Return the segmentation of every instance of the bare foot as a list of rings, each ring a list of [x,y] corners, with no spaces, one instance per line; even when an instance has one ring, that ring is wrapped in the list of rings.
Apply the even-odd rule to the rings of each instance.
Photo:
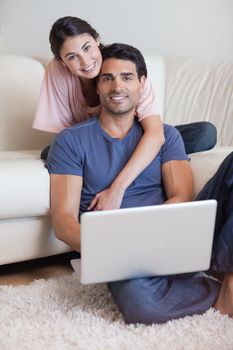
[[[233,317],[233,273],[226,273],[217,299],[215,304],[214,307],[216,309],[222,314],[226,314],[231,317]]]

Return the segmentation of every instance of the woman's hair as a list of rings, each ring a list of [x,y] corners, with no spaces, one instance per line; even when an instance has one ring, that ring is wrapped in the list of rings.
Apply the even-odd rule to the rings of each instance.
[[[120,59],[130,61],[134,63],[136,67],[137,74],[139,79],[143,76],[147,77],[147,69],[145,61],[143,56],[140,51],[136,48],[132,46],[125,44],[119,43],[115,43],[113,44],[104,46],[101,50],[103,61],[107,59],[112,58]]]
[[[99,37],[99,35],[95,29],[87,22],[77,17],[66,16],[59,19],[53,24],[50,32],[49,39],[51,49],[56,59],[60,60],[60,51],[63,44],[67,37],[84,34],[86,33],[93,37],[96,41]]]

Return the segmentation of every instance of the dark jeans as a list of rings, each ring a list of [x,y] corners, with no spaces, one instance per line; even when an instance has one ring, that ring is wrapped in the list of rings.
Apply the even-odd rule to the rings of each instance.
[[[194,123],[181,125],[176,126],[180,133],[182,137],[184,142],[185,148],[187,154],[208,150],[214,147],[217,141],[217,133],[216,129],[214,125],[208,122],[198,122]],[[48,146],[42,150],[41,155],[41,159],[46,160],[49,152],[50,146]]]
[[[217,139],[217,132],[216,128],[212,123],[208,122],[195,122],[197,123],[184,124],[175,126],[178,130],[182,136],[185,147],[186,153],[188,154],[192,153],[199,152],[211,149],[216,145]]]
[[[171,276],[133,279],[124,281],[108,283],[109,289],[119,309],[127,323],[135,323],[139,322],[144,324],[161,323],[188,315],[199,314],[204,312],[213,305],[218,295],[222,283],[203,273],[196,274],[187,274]],[[197,196],[197,200],[216,199],[218,204],[211,267],[209,273],[216,273],[233,272],[233,152],[226,157],[222,163],[214,176],[208,182]]]

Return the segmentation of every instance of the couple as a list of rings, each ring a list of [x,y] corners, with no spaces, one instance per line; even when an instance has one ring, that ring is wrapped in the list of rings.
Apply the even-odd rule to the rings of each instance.
[[[47,163],[51,178],[51,211],[53,224],[57,237],[67,243],[76,251],[80,251],[80,225],[78,217],[84,212],[93,208],[98,210],[98,199],[95,195],[110,187],[114,180],[130,158],[144,136],[143,128],[134,116],[142,93],[145,87],[147,74],[145,62],[140,52],[131,46],[120,44],[113,44],[102,49],[102,64],[96,83],[96,88],[102,108],[98,115],[64,130],[57,136],[49,152]],[[126,322],[131,323],[141,322],[146,324],[159,323],[197,313],[202,313],[213,306],[222,313],[233,316],[233,154],[230,154],[224,161],[215,175],[206,185],[198,196],[200,200],[215,198],[218,202],[218,209],[213,254],[210,273],[219,273],[223,279],[219,280],[200,273],[138,279],[109,283],[109,289]],[[151,162],[126,189],[122,197],[121,207],[127,207],[187,201],[193,200],[193,186],[192,175],[182,139],[176,128],[164,124],[164,142]],[[64,57],[73,57],[76,53],[65,46]]]
[[[96,116],[100,111],[99,97],[96,91],[96,78],[99,73],[102,62],[101,50],[103,46],[96,30],[88,23],[80,18],[67,16],[59,19],[52,26],[49,38],[54,57],[48,65],[42,87],[36,115],[32,127],[57,134],[64,129],[87,119],[91,116]],[[142,126],[144,133],[134,152],[124,166],[105,190],[97,194],[91,206],[95,205],[99,209],[119,209],[126,189],[156,156],[164,141],[163,125],[160,118],[155,96],[148,77],[141,91],[136,110],[136,115]],[[205,122],[192,123],[194,124],[182,125],[177,127],[183,138],[187,154],[212,148],[216,142],[216,129],[211,123]],[[49,146],[42,153],[42,158],[46,159]]]

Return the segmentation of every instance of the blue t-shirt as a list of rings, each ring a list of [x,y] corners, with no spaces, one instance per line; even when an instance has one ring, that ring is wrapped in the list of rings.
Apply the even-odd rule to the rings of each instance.
[[[109,187],[130,158],[143,134],[143,130],[139,122],[135,120],[129,132],[123,139],[113,138],[104,131],[99,122],[98,118],[94,117],[89,120],[66,129],[59,133],[52,145],[47,160],[47,166],[50,173],[53,174],[78,175],[83,177],[83,185],[80,204],[80,213],[85,212],[93,197],[99,192]],[[166,199],[164,188],[162,180],[161,165],[166,162],[172,160],[188,160],[182,139],[177,129],[169,125],[164,124],[165,143],[161,148],[157,156],[126,190],[121,206],[122,208],[153,205],[163,203]]]

